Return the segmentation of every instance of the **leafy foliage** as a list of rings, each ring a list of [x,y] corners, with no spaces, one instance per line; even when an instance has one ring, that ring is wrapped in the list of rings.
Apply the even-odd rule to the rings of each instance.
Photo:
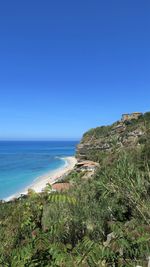
[[[145,138],[140,147],[134,147],[127,149],[115,150],[115,143],[113,152],[103,153],[97,151],[95,155],[96,160],[100,162],[100,167],[97,171],[92,179],[82,179],[82,174],[74,171],[64,179],[68,181],[73,185],[68,191],[63,193],[51,192],[51,187],[49,184],[44,193],[38,194],[31,190],[29,190],[27,199],[23,197],[6,203],[0,202],[0,266],[5,267],[9,266],[14,267],[52,266],[57,267],[90,267],[103,266],[108,267],[112,266],[116,267],[137,266],[135,265],[147,266],[147,258],[150,254],[150,172],[149,168],[150,164],[150,141],[149,120],[150,116],[149,113],[138,119],[145,128]],[[95,134],[107,134],[107,130],[102,128]],[[91,153],[91,157],[94,157],[94,153]]]

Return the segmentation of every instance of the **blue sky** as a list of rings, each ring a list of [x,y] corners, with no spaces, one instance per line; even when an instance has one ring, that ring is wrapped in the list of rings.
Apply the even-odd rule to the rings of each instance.
[[[14,0],[8,0],[0,2],[0,139],[43,139],[80,138],[87,129],[97,126],[111,123],[119,119],[122,113],[137,111],[150,111],[150,1],[128,0],[104,0],[78,0],[74,1],[66,0],[45,1],[33,0],[20,1]]]

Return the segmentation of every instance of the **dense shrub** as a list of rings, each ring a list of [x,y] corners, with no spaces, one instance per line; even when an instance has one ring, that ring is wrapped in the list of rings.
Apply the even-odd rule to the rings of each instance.
[[[50,187],[41,194],[37,194],[30,190],[27,198],[22,198],[6,203],[0,202],[0,266],[23,267],[43,266],[66,267],[76,266],[85,267],[107,266],[122,267],[141,265],[142,267],[147,266],[147,258],[150,254],[150,144],[150,113],[146,113],[139,121],[145,132],[140,142],[141,146],[125,148],[119,150],[114,147],[113,151],[105,153],[97,150],[93,150],[85,156],[100,163],[100,167],[91,179],[85,179],[85,173],[79,173],[74,171],[63,180],[68,181],[73,185],[68,192],[61,193],[52,193]],[[102,135],[107,135],[111,128],[107,127],[100,127],[96,130],[92,130],[85,134],[84,138],[90,138],[94,133],[94,137],[98,138]],[[136,124],[134,120],[128,127],[133,130]]]

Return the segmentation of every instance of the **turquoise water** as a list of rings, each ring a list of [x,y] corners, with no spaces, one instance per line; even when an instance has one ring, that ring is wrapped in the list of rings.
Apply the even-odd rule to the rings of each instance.
[[[75,148],[78,142],[74,141],[33,141],[35,142],[29,141],[0,141],[0,199],[4,199],[16,193],[22,191],[26,187],[30,185],[37,177],[44,174],[49,171],[52,171],[59,168],[65,164],[63,157],[75,155]]]

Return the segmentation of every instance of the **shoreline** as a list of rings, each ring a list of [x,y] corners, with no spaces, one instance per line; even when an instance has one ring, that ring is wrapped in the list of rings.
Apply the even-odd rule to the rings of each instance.
[[[47,184],[48,183],[52,184],[51,185],[63,178],[63,176],[67,175],[74,167],[77,162],[77,159],[73,156],[67,156],[69,157],[65,157],[61,158],[65,161],[65,164],[62,166],[41,176],[36,178],[35,179],[32,184],[27,187],[23,190],[15,194],[5,198],[4,200],[5,202],[13,200],[15,198],[19,198],[21,194],[25,195],[28,194],[28,190],[31,189],[38,193],[42,192],[45,188]]]

